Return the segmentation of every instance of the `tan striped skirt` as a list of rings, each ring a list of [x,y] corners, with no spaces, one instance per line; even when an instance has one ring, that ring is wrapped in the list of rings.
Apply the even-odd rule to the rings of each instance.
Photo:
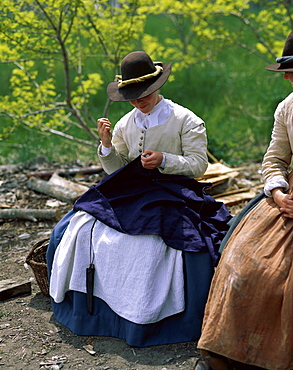
[[[265,198],[242,219],[235,229],[227,243],[213,279],[206,309],[201,338],[198,344],[199,348],[209,350],[237,361],[273,370],[288,370],[293,369],[293,268],[292,264],[293,256],[293,219],[284,218],[272,198]]]

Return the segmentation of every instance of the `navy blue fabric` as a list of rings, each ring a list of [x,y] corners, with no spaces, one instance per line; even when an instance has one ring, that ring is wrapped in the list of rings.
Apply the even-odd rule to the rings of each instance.
[[[55,319],[70,329],[74,334],[90,336],[101,336],[114,337],[126,340],[129,345],[140,347],[185,342],[192,340],[197,340],[200,336],[202,321],[210,284],[214,270],[212,261],[209,253],[197,253],[183,252],[184,285],[185,299],[185,308],[184,312],[168,317],[156,323],[143,325],[139,324],[135,324],[122,318],[112,311],[104,301],[94,296],[94,312],[91,316],[87,310],[86,294],[74,291],[70,291],[66,293],[64,301],[58,304],[51,300]],[[66,229],[71,218],[76,213],[71,211],[57,224],[53,231],[48,248],[47,253],[48,274],[50,280],[50,275],[54,254],[60,240]]]
[[[217,202],[210,196],[204,193],[204,189],[212,184],[206,183],[201,183],[185,176],[173,175],[165,175],[156,170],[147,170],[142,167],[140,157],[105,178],[98,184],[93,186],[77,200],[74,206],[75,211],[84,210],[108,226],[121,232],[133,235],[139,235],[152,234],[161,236],[167,245],[176,249],[193,252],[209,252],[215,265],[218,261],[220,244],[228,229],[228,222],[231,216],[223,203]]]
[[[79,210],[84,210],[114,229],[131,235],[148,234],[160,235],[169,246],[183,251],[184,286],[185,306],[184,312],[168,317],[156,323],[144,325],[135,324],[119,316],[101,299],[94,297],[94,312],[92,316],[87,312],[86,294],[74,291],[67,292],[63,302],[57,304],[52,299],[52,306],[55,318],[77,335],[86,335],[107,336],[125,339],[129,345],[141,347],[198,340],[200,334],[205,305],[218,254],[218,248],[228,229],[227,224],[231,217],[224,205],[204,193],[204,188],[210,184],[203,184],[184,176],[164,175],[157,170],[146,170],[141,166],[140,157],[138,158],[89,189],[74,205],[74,209],[62,218],[53,230],[47,252],[47,260],[49,279],[55,251],[73,215]]]

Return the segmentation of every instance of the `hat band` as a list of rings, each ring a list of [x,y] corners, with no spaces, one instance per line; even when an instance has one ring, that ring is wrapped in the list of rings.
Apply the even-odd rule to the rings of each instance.
[[[152,73],[139,77],[126,80],[122,80],[122,76],[120,75],[116,75],[116,76],[118,79],[118,88],[121,88],[130,84],[143,82],[148,79],[155,77],[160,74],[163,70],[163,67],[158,65],[155,65],[156,71]]]
[[[288,63],[292,63],[293,61],[293,56],[281,56],[283,57],[279,57],[276,59],[277,63],[284,64]]]

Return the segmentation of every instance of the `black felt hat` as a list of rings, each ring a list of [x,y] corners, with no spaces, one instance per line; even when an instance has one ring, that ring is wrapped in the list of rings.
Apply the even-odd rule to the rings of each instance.
[[[282,57],[279,57],[275,60],[279,63],[267,66],[266,69],[270,71],[285,72],[293,72],[293,30],[288,36],[285,42],[285,45],[283,50]]]
[[[122,76],[117,76],[119,82],[113,82],[108,85],[107,90],[108,97],[113,101],[129,101],[139,99],[149,95],[159,89],[167,80],[170,74],[172,63],[153,62],[149,55],[143,51],[136,51],[129,54],[122,60],[121,67]]]

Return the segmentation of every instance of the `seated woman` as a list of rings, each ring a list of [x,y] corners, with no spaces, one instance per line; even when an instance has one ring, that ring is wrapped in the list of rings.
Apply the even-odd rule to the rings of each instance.
[[[237,369],[258,368],[273,370],[293,370],[293,322],[292,318],[293,272],[293,249],[292,245],[293,217],[292,175],[289,171],[292,158],[293,138],[293,94],[291,93],[276,109],[271,142],[263,160],[262,170],[264,181],[264,193],[253,200],[233,223],[233,231],[229,237],[213,280],[206,309],[201,337],[198,343],[202,356],[195,369],[211,369],[220,370],[228,369],[231,359],[237,363]],[[282,57],[277,59],[278,64],[271,65],[266,68],[271,71],[284,72],[284,78],[293,83],[293,31],[286,39]],[[244,368],[244,364],[251,365]]]
[[[97,153],[108,176],[78,199],[73,208],[56,226],[52,233],[47,253],[50,292],[55,319],[79,335],[110,336],[125,339],[128,344],[139,347],[188,341],[199,338],[204,309],[213,272],[219,256],[219,246],[228,229],[227,223],[231,217],[225,206],[204,193],[204,188],[210,184],[199,183],[194,179],[203,175],[208,165],[206,153],[207,140],[204,121],[187,109],[164,98],[157,91],[167,80],[171,70],[171,63],[154,63],[146,52],[139,51],[128,54],[122,61],[120,81],[109,84],[107,91],[109,98],[115,101],[128,101],[135,107],[116,124],[112,135],[110,121],[105,118],[98,120],[98,131],[102,140]]]

